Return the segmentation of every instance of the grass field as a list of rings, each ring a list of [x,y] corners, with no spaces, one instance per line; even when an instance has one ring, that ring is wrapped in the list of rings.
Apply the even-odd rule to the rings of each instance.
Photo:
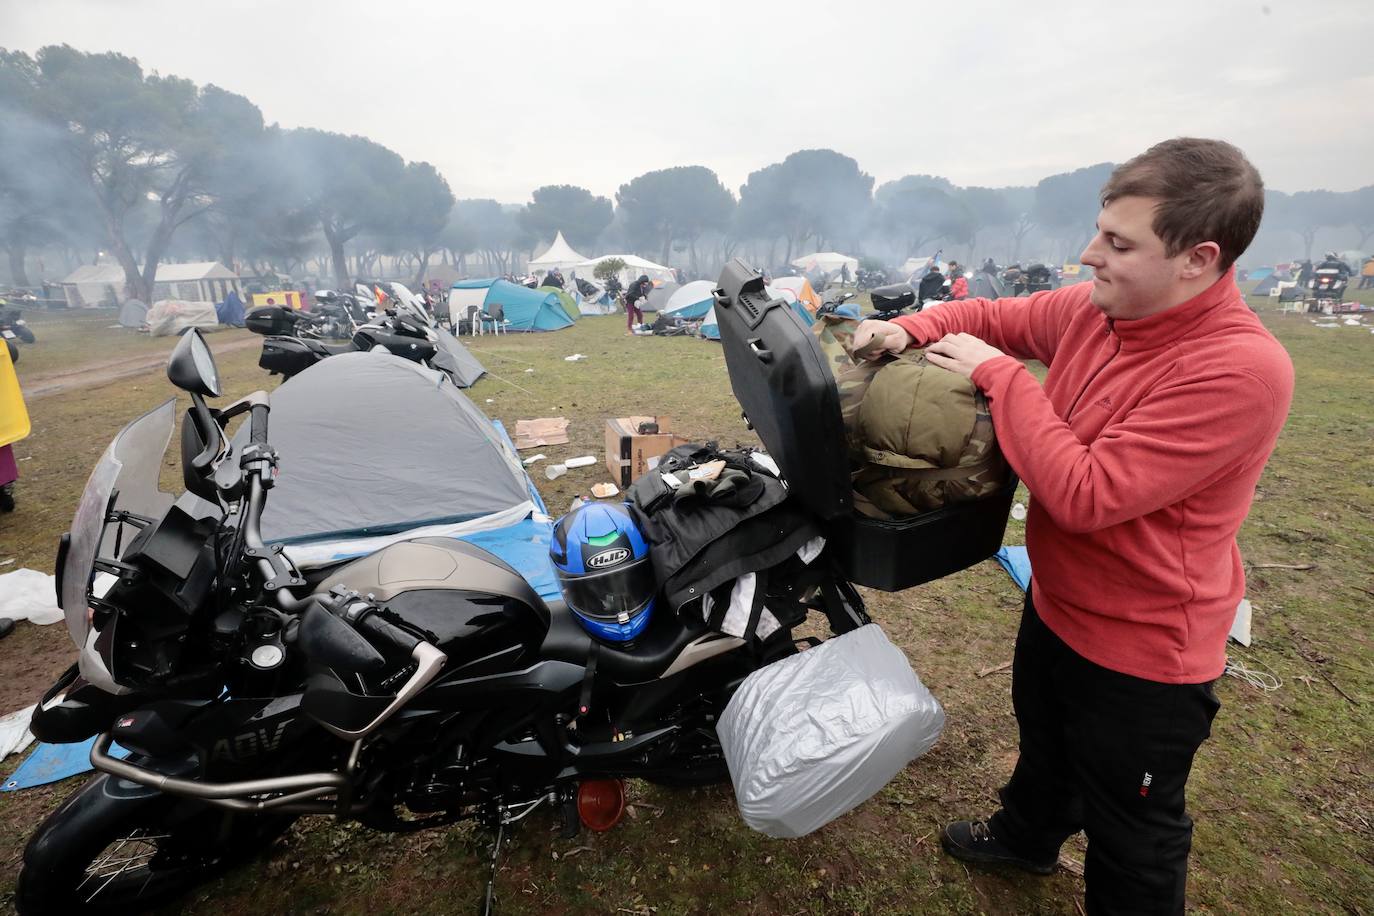
[[[1267,298],[1253,303],[1292,356],[1299,378],[1292,414],[1241,535],[1255,615],[1253,647],[1233,647],[1233,661],[1275,674],[1283,683],[1269,693],[1227,676],[1216,687],[1224,706],[1196,762],[1189,799],[1196,826],[1189,886],[1190,906],[1206,913],[1367,913],[1374,898],[1374,747],[1374,661],[1369,620],[1374,596],[1374,338],[1368,327],[1318,328],[1307,316],[1281,315]],[[937,832],[948,819],[990,812],[1017,753],[1007,671],[977,675],[1010,659],[1022,596],[1001,569],[990,562],[899,595],[865,592],[869,608],[945,706],[949,725],[937,746],[856,811],[803,840],[773,841],[752,832],[738,818],[729,786],[683,792],[632,784],[633,814],[611,832],[560,841],[538,813],[516,834],[499,881],[505,913],[1080,913],[1082,880],[1070,866],[1045,879],[972,871],[940,853]],[[492,373],[469,392],[475,403],[510,426],[521,417],[565,416],[571,420],[569,445],[541,450],[554,460],[591,453],[599,462],[551,482],[531,468],[554,514],[607,475],[601,465],[604,418],[640,413],[671,414],[678,431],[693,438],[753,442],[730,392],[719,345],[691,339],[626,338],[620,317],[589,318],[560,333],[480,338],[471,346]],[[396,838],[316,818],[301,822],[257,862],[192,895],[186,912],[414,913],[475,911],[483,879],[485,839],[463,828]],[[173,393],[159,371],[102,386],[54,395],[32,404],[33,435],[15,446],[20,460],[19,511],[0,518],[1,572],[25,565],[48,571],[91,465],[118,427]],[[65,631],[23,625],[0,645],[2,712],[31,703],[71,658]],[[115,338],[106,321],[34,323],[41,342],[25,349],[20,372],[108,359]],[[9,895],[27,834],[80,780],[0,797],[0,895]],[[268,384],[251,348],[219,361],[229,398]],[[117,345],[136,354],[163,343],[133,338]],[[1012,520],[1005,541],[1022,544],[1023,527]],[[1082,860],[1081,837],[1066,853],[1071,862]]]

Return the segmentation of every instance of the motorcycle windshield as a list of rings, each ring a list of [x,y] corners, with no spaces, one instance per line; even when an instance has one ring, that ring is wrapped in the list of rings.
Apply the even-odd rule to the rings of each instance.
[[[77,508],[70,531],[70,540],[60,575],[62,586],[60,598],[70,636],[79,650],[85,647],[89,628],[88,595],[96,558],[119,559],[115,546],[123,553],[138,530],[131,526],[106,523],[107,512],[121,509],[148,518],[158,518],[172,505],[173,497],[159,489],[158,482],[165,452],[175,425],[176,401],[169,400],[130,423],[112,440],[92,472]]]

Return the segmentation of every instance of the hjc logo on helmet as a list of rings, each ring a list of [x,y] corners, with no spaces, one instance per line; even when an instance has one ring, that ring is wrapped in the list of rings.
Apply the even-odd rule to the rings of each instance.
[[[630,556],[630,551],[625,548],[615,548],[596,554],[587,560],[587,566],[592,569],[599,569],[618,564]]]

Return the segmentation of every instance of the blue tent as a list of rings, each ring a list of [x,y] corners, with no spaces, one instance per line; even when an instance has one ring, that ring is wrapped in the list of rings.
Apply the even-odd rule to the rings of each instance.
[[[551,292],[532,289],[499,279],[469,279],[455,282],[450,290],[449,299],[450,313],[455,321],[466,319],[470,308],[475,307],[490,312],[492,307],[499,305],[502,309],[510,331],[536,331],[555,330],[571,326],[574,321],[566,313],[557,296]]]
[[[235,289],[229,289],[224,301],[216,304],[217,317],[220,324],[236,327],[245,327],[245,311],[243,303]]]
[[[703,338],[711,340],[720,340],[720,334],[718,322],[715,312],[714,305],[712,305],[705,315],[700,326],[699,331]]]
[[[710,281],[700,280],[687,283],[674,292],[660,313],[664,316],[693,320],[703,318],[710,310],[714,302],[713,291],[715,284]]]

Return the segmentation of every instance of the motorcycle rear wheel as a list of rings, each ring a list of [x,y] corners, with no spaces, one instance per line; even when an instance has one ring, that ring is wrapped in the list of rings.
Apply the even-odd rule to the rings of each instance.
[[[34,854],[40,836],[52,826],[51,819],[42,826],[26,852],[15,890],[15,906],[20,914],[62,914],[135,913],[166,903],[261,852],[296,819],[288,815],[256,817],[234,816],[214,808],[170,828],[166,819],[178,803],[170,797],[161,803],[130,808],[112,805],[96,823],[87,823],[78,842],[47,845],[43,854]],[[213,843],[226,816],[234,817],[226,836]]]

